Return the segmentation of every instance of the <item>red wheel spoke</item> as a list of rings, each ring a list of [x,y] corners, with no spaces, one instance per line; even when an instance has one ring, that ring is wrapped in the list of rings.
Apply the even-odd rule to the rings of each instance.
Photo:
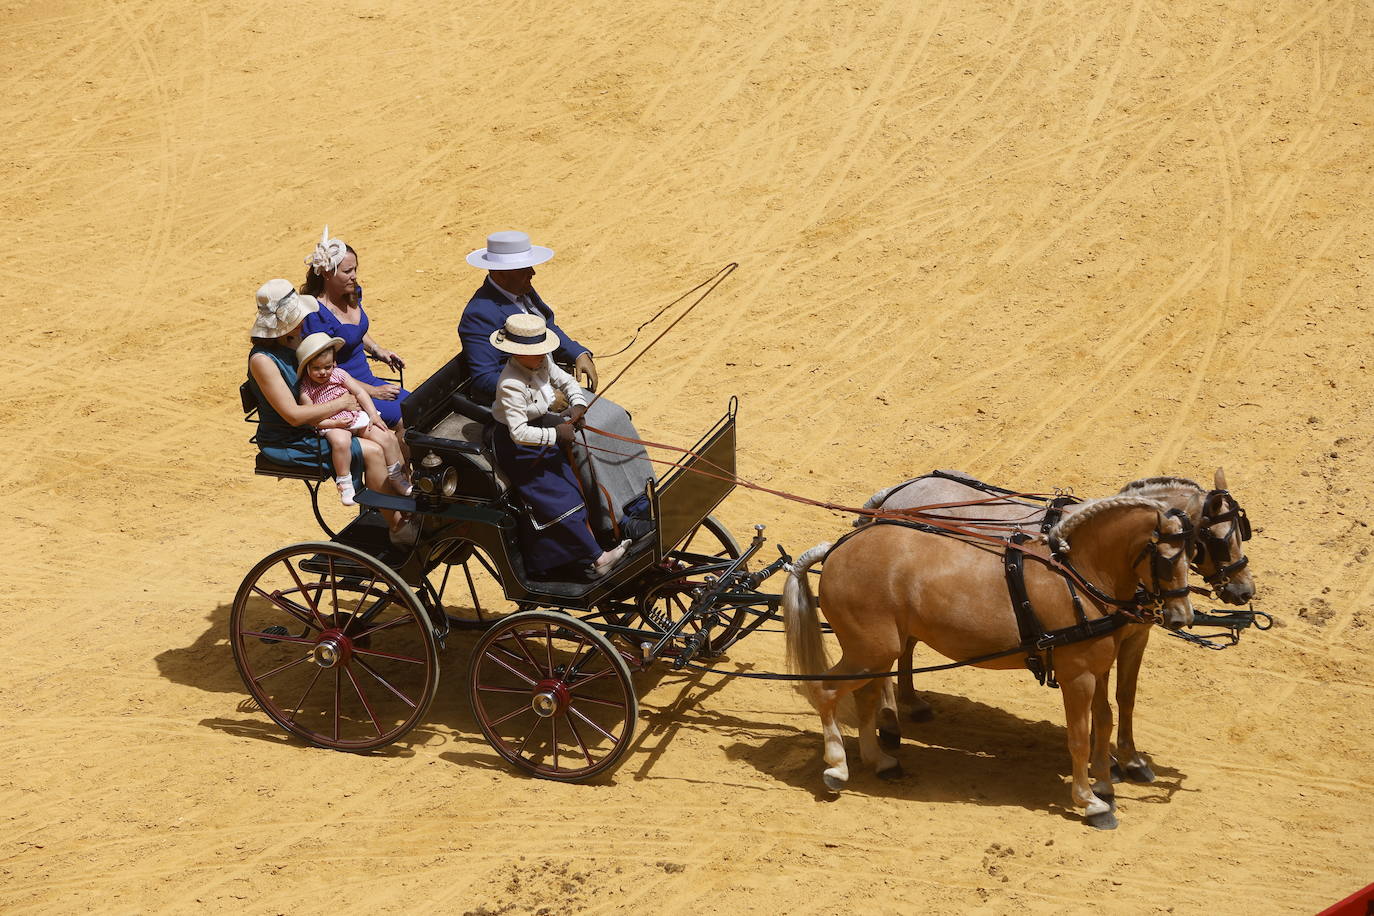
[[[339,668],[335,666],[334,671],[335,676],[334,693],[333,739],[336,743],[339,741],[341,710],[341,680]]]
[[[358,682],[349,665],[344,665],[344,671],[368,714],[373,724],[378,737],[382,737],[383,733],[381,725],[365,693]]]
[[[295,643],[313,645],[316,643],[316,639],[305,637],[297,637],[285,635],[254,631],[242,631],[240,636],[244,638],[256,638],[270,640],[276,642]]]
[[[553,716],[548,719],[551,729],[552,734],[553,764],[553,770],[559,770],[559,755],[557,729],[556,725],[558,716]]]
[[[515,749],[516,756],[523,757],[525,748],[529,740],[538,729],[542,720],[536,716],[536,721],[531,729],[520,742]]]
[[[614,744],[618,741],[614,736],[574,707],[569,707],[568,712],[568,716],[575,716]]]
[[[317,667],[315,674],[306,689],[288,717],[288,720],[294,722],[306,699],[325,669]]]
[[[350,614],[341,631],[346,636],[349,628],[354,619],[361,615],[363,604],[372,591],[376,584],[377,578],[375,573],[368,583],[367,587],[360,596],[355,610]]]
[[[576,728],[571,718],[566,719],[568,727],[571,731],[589,766],[594,764],[595,761]]]
[[[408,614],[396,618],[383,624],[378,625],[370,629],[365,632],[352,637],[355,642],[369,637],[378,632],[399,626],[414,623],[415,619]]]
[[[541,668],[539,664],[535,659],[532,652],[525,643],[523,636],[519,631],[512,631],[509,635],[513,638],[520,651],[538,675],[542,677],[551,675],[552,671],[552,664],[547,668]]]
[[[311,608],[299,606],[287,599],[278,591],[269,594],[255,583],[252,587],[252,590],[305,625],[321,631],[325,628],[322,621],[312,623],[311,614],[318,618]]]
[[[576,701],[580,704],[590,704],[608,707],[623,710],[627,708],[625,703],[591,697],[577,696]]]
[[[487,655],[488,659],[514,676],[525,682],[531,686],[537,686],[538,682],[524,673],[516,669],[501,659],[493,655]]]
[[[376,650],[360,648],[355,644],[352,651],[356,655],[364,655],[372,657],[379,657],[412,664],[424,665],[426,663],[425,659],[419,658],[414,658],[393,653],[384,652]]]
[[[356,649],[355,656],[352,660],[370,674],[390,692],[413,709],[416,707],[416,703],[412,701],[402,692],[391,684],[376,671],[364,661],[360,658],[356,657]]]
[[[529,695],[529,690],[525,687],[509,687],[478,684],[476,689],[480,691],[496,693]]]
[[[489,724],[493,727],[498,726],[514,718],[523,713],[534,711],[527,704],[523,704],[510,712],[493,721]]]
[[[262,680],[309,660],[308,654],[278,667],[262,675],[255,677],[254,681],[260,685]]]
[[[575,693],[584,686],[607,676],[612,676],[616,673],[613,668],[609,667],[601,671],[586,676],[573,683],[567,684],[570,692]]]
[[[285,559],[283,563],[303,595],[309,600],[309,592],[306,586],[296,570],[294,565],[289,559]],[[318,606],[318,600],[310,602],[309,610],[319,625],[321,630],[325,628],[324,623],[319,613]]]
[[[553,638],[552,627],[545,623],[545,639],[547,659],[548,664],[545,672],[551,677],[555,667],[553,661]]]

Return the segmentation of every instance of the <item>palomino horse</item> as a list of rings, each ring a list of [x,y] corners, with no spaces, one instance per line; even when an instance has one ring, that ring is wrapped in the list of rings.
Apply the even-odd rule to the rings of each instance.
[[[901,523],[872,525],[854,532],[833,547],[824,543],[804,553],[791,568],[782,597],[788,659],[795,674],[854,675],[854,680],[805,681],[802,688],[822,717],[826,786],[838,792],[850,776],[835,709],[841,699],[853,691],[859,714],[859,752],[882,776],[900,774],[898,761],[881,750],[876,733],[876,713],[885,678],[864,678],[865,673],[889,671],[911,635],[953,660],[998,670],[1020,670],[1027,652],[1013,652],[1022,642],[1005,575],[1004,542],[982,541]],[[1146,582],[1147,601],[1162,613],[1164,624],[1175,628],[1191,624],[1193,611],[1188,598],[1188,525],[1159,501],[1133,496],[1117,496],[1089,503],[1049,532],[1049,540],[1065,563],[1062,567],[1027,544],[1024,580],[1026,594],[1048,635],[1060,630],[1089,638],[1067,640],[1053,650],[1053,663],[1061,685],[1073,772],[1072,799],[1095,827],[1114,827],[1110,767],[1111,711],[1106,692],[1107,675],[1118,654],[1122,629],[1112,628],[1123,608],[1133,609],[1139,583]],[[843,650],[839,663],[829,666],[807,576],[809,567],[824,558],[819,603]]]
[[[1217,468],[1211,492],[1191,480],[1174,477],[1151,477],[1126,484],[1119,493],[1156,499],[1187,514],[1198,533],[1191,564],[1220,600],[1233,605],[1246,605],[1253,597],[1255,590],[1243,544],[1251,532],[1244,511],[1229,492],[1223,470]],[[882,490],[866,503],[864,509],[909,509],[953,503],[970,503],[926,512],[933,517],[948,516],[1018,525],[1030,533],[1041,530],[1047,507],[1040,501],[1018,500],[1014,496],[988,501],[989,491],[971,477],[968,484],[944,475],[967,476],[954,472],[939,472]],[[1123,775],[1136,782],[1153,782],[1154,772],[1134,744],[1134,711],[1140,665],[1152,627],[1134,624],[1125,630],[1119,655],[1116,692],[1118,720],[1117,759]],[[915,721],[927,721],[933,713],[916,692],[910,674],[899,680],[896,701],[886,691],[880,717],[880,736],[888,747],[896,747],[901,735],[897,710],[898,702]],[[899,667],[912,670],[915,640],[908,640]],[[1060,511],[1066,517],[1079,509],[1080,502],[1065,504]],[[861,525],[870,521],[866,516],[854,524]]]

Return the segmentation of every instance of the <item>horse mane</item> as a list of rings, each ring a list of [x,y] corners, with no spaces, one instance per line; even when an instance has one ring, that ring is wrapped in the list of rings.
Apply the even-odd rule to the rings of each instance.
[[[1167,506],[1153,498],[1133,495],[1115,495],[1086,502],[1072,514],[1068,515],[1051,529],[1048,536],[1052,543],[1054,540],[1067,541],[1074,530],[1099,515],[1120,508],[1135,507],[1152,509],[1161,513],[1169,511]]]
[[[1205,492],[1203,487],[1191,479],[1169,476],[1156,476],[1132,481],[1121,488],[1117,493],[1125,494],[1129,491],[1165,489],[1175,487],[1182,487],[1194,489],[1200,492]]]

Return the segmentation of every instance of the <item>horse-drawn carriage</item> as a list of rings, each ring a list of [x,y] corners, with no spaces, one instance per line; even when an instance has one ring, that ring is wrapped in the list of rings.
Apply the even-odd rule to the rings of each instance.
[[[364,512],[335,534],[314,511],[331,540],[296,544],[271,552],[250,571],[235,596],[230,623],[234,661],[253,698],[279,726],[315,745],[361,752],[396,742],[422,721],[439,685],[440,651],[454,628],[482,629],[466,669],[473,715],[495,752],[515,766],[546,778],[586,779],[613,766],[633,739],[638,709],[632,674],[660,661],[678,666],[719,654],[774,613],[779,597],[759,592],[758,586],[783,565],[783,558],[751,575],[746,565],[763,544],[762,527],[744,550],[711,513],[734,487],[736,402],[684,458],[656,479],[647,473],[646,499],[652,531],[632,542],[624,559],[603,577],[582,581],[546,581],[527,576],[516,536],[520,501],[507,487],[487,445],[490,412],[463,397],[462,361],[457,357],[413,392],[403,406],[416,480],[412,498],[363,492]],[[393,545],[381,509],[413,512],[421,527],[414,546]],[[259,456],[258,474],[307,479],[315,502],[322,474],[274,465]]]
[[[411,498],[364,492],[360,516],[335,534],[318,513],[318,484],[328,474],[273,465],[259,455],[258,474],[306,479],[318,519],[331,540],[294,544],[268,554],[247,574],[233,602],[230,639],[237,668],[257,704],[285,730],[321,747],[363,752],[398,741],[422,721],[439,687],[439,651],[455,628],[481,630],[466,668],[467,691],[475,720],[494,750],[509,763],[534,775],[561,780],[587,779],[614,766],[632,742],[638,711],[634,674],[658,663],[699,668],[769,620],[786,619],[791,660],[809,601],[805,571],[831,549],[807,551],[794,565],[786,554],[752,573],[747,565],[764,545],[763,525],[743,550],[711,513],[735,486],[736,404],[661,476],[645,475],[644,499],[650,526],[606,576],[576,581],[546,581],[527,575],[516,532],[522,507],[496,468],[489,445],[490,412],[464,398],[461,360],[457,357],[413,392],[403,407],[416,481]],[[1235,636],[1256,621],[1255,611],[1195,615],[1187,600],[1190,567],[1228,600],[1222,589],[1244,570],[1248,521],[1218,475],[1217,488],[1207,493],[1188,480],[1178,493],[1112,497],[1078,508],[982,485],[972,498],[898,509],[855,510],[968,549],[1005,556],[1005,604],[985,582],[980,606],[994,616],[1016,610],[1014,623],[991,618],[980,649],[942,650],[955,663],[1014,669],[1017,655],[1051,685],[1055,652],[1064,660],[1111,639],[1110,653],[1092,664],[1105,707],[1105,672],[1121,651],[1123,767],[1141,766],[1130,738],[1131,708],[1144,637],[1112,635],[1124,626],[1147,634],[1152,613],[1171,603],[1183,626],[1210,623]],[[793,667],[823,700],[828,785],[843,785],[843,754],[833,722],[835,692],[815,685],[836,681],[839,694],[892,676],[880,658],[826,667],[813,624],[808,660]],[[1070,714],[1076,799],[1096,826],[1115,822],[1101,797],[1110,795],[1110,779],[1089,789],[1082,715]],[[1046,525],[1039,538],[997,520],[1006,509],[1022,512],[1028,498],[1038,520],[1082,507],[1075,521]],[[394,545],[379,510],[413,513],[421,525],[414,545]],[[1069,558],[1073,538],[1084,540],[1074,557],[1092,556],[1103,539],[1118,541],[1085,568],[1117,571],[1108,595],[1101,575],[1086,577]],[[891,771],[896,760],[876,750],[870,694],[860,749]],[[1032,625],[1031,591],[1042,607],[1060,604],[1058,625]],[[764,580],[788,567],[788,599],[758,590]],[[1113,508],[1122,511],[1111,538],[1088,530],[1105,526]],[[871,602],[870,579],[859,578],[855,592],[859,605]],[[844,539],[898,536],[889,524]],[[1092,771],[1101,778],[1106,745],[1094,743]],[[1020,568],[1027,559],[1040,570],[1029,589]],[[1077,706],[1094,690],[1079,679]],[[973,583],[955,579],[945,594],[955,594]],[[954,509],[954,522],[930,509]],[[1109,740],[1109,720],[1097,740]]]

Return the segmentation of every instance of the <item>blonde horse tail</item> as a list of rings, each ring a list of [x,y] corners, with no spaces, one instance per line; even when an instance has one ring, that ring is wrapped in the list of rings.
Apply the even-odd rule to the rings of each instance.
[[[905,484],[898,484],[884,489],[877,492],[864,503],[862,509],[868,511],[879,509],[894,490]],[[852,523],[853,527],[858,528],[871,523],[873,519],[868,515],[859,515]]]
[[[800,675],[820,674],[830,668],[830,663],[822,638],[816,603],[808,580],[809,568],[824,557],[832,545],[827,542],[812,548],[801,555],[790,567],[784,589],[782,603],[786,642],[786,654],[790,673]],[[796,682],[796,689],[817,707],[819,686],[817,682]]]

